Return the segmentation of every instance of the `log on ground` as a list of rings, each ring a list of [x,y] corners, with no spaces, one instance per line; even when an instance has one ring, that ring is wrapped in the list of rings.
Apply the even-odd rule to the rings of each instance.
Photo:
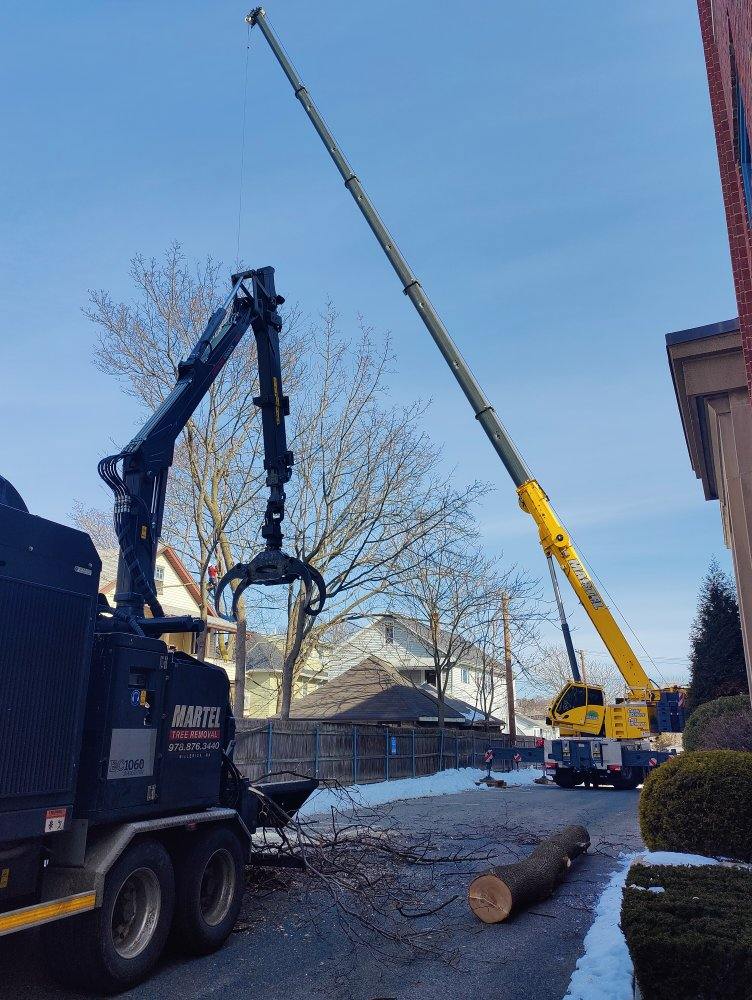
[[[504,921],[514,912],[551,894],[564,877],[574,858],[586,852],[590,844],[589,832],[582,826],[568,826],[562,831],[542,840],[528,857],[513,863],[496,867],[475,878],[469,887],[468,896],[469,905],[475,914],[485,923],[496,923]]]

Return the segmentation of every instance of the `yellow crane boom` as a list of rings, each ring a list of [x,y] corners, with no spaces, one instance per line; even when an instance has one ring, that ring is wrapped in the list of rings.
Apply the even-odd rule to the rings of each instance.
[[[553,557],[571,586],[618,668],[627,685],[630,698],[636,699],[655,700],[657,689],[646,673],[599,591],[588,573],[565,528],[554,511],[546,494],[538,482],[532,478],[518,488],[519,503],[522,509],[531,515],[539,530],[540,541],[545,554]]]

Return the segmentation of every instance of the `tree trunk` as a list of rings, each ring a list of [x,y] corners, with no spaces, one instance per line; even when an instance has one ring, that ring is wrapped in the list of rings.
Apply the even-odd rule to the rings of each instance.
[[[207,603],[208,597],[205,579],[201,579],[201,586],[200,616],[204,624],[204,630],[196,636],[195,654],[198,659],[205,660],[207,653],[207,643],[208,637],[207,622],[208,614]]]
[[[569,826],[561,832],[543,840],[528,857],[512,864],[499,866],[477,877],[470,885],[468,893],[469,904],[474,913],[485,923],[497,923],[506,920],[514,911],[550,895],[564,877],[574,858],[586,852],[590,844],[589,832],[582,826]]]
[[[235,671],[234,694],[234,714],[237,720],[244,718],[245,700],[246,645],[246,622],[244,608],[242,612],[239,601],[235,640]]]
[[[305,623],[305,614],[302,601],[302,595],[299,590],[291,607],[288,619],[288,627],[285,656],[283,664],[281,690],[279,701],[279,716],[286,721],[290,718],[290,712],[295,676],[295,668],[299,656]]]

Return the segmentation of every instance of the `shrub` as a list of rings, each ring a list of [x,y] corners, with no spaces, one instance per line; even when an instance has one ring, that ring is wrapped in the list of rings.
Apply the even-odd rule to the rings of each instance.
[[[664,867],[636,864],[630,869],[622,901],[621,924],[634,965],[636,977],[645,1000],[749,1000],[752,981],[752,873],[735,869],[716,867]]]
[[[749,698],[743,694],[737,694],[727,698],[715,698],[711,701],[707,701],[691,714],[684,729],[684,750],[711,750],[724,748],[707,746],[707,738],[706,729],[713,720],[730,713],[735,714],[742,712],[749,712]],[[727,749],[737,749],[731,747]]]
[[[723,749],[752,751],[752,711],[747,710],[743,712],[729,712],[709,720],[706,726],[702,740],[702,749]]]
[[[713,750],[684,753],[673,758],[650,773],[645,781],[639,804],[639,817],[642,836],[649,848],[656,850],[669,850],[735,858],[746,861],[752,860],[752,753],[743,751]]]
[[[752,715],[749,698],[744,694],[714,699],[707,702],[696,709],[688,719],[683,736],[683,745],[686,750],[693,751],[707,749],[743,749],[752,750],[749,740],[752,733]]]

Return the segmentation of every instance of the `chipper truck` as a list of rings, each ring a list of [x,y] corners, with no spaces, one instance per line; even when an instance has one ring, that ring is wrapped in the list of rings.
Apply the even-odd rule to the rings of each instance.
[[[236,597],[246,586],[299,584],[305,589],[307,614],[319,613],[325,598],[325,584],[315,569],[282,552],[285,485],[290,479],[294,457],[287,447],[284,416],[290,411],[282,386],[279,346],[280,317],[272,267],[232,275],[230,294],[212,316],[190,355],[180,366],[173,390],[126,448],[100,462],[99,473],[115,494],[114,524],[120,548],[114,605],[98,593],[101,561],[88,534],[32,514],[11,482],[0,477],[0,936],[40,926],[43,952],[50,971],[62,984],[102,995],[129,987],[149,974],[170,935],[183,951],[200,955],[218,948],[230,934],[240,908],[251,838],[258,826],[283,826],[317,786],[315,779],[250,784],[233,763],[235,726],[226,671],[166,645],[163,634],[201,632],[202,619],[164,615],[155,586],[155,562],[170,468],[177,438],[249,326],[257,344],[264,459],[269,496],[262,530],[265,546],[250,562],[231,568],[221,584],[231,583]]]
[[[573,679],[555,697],[548,711],[548,723],[558,728],[562,738],[545,758],[559,784],[566,788],[590,779],[624,788],[636,787],[650,767],[665,760],[668,754],[652,752],[650,736],[663,732],[680,732],[684,726],[685,689],[675,685],[660,687],[647,674],[592,577],[542,486],[531,472],[391,234],[329,128],[260,6],[247,14],[245,21],[260,31],[353,198],[397,276],[403,292],[414,307],[473,410],[475,416],[514,484],[521,509],[533,518],[548,566]],[[623,697],[608,705],[602,687],[586,683],[581,677],[559,588],[556,568],[567,580],[627,685]],[[509,756],[518,752],[510,747]]]

